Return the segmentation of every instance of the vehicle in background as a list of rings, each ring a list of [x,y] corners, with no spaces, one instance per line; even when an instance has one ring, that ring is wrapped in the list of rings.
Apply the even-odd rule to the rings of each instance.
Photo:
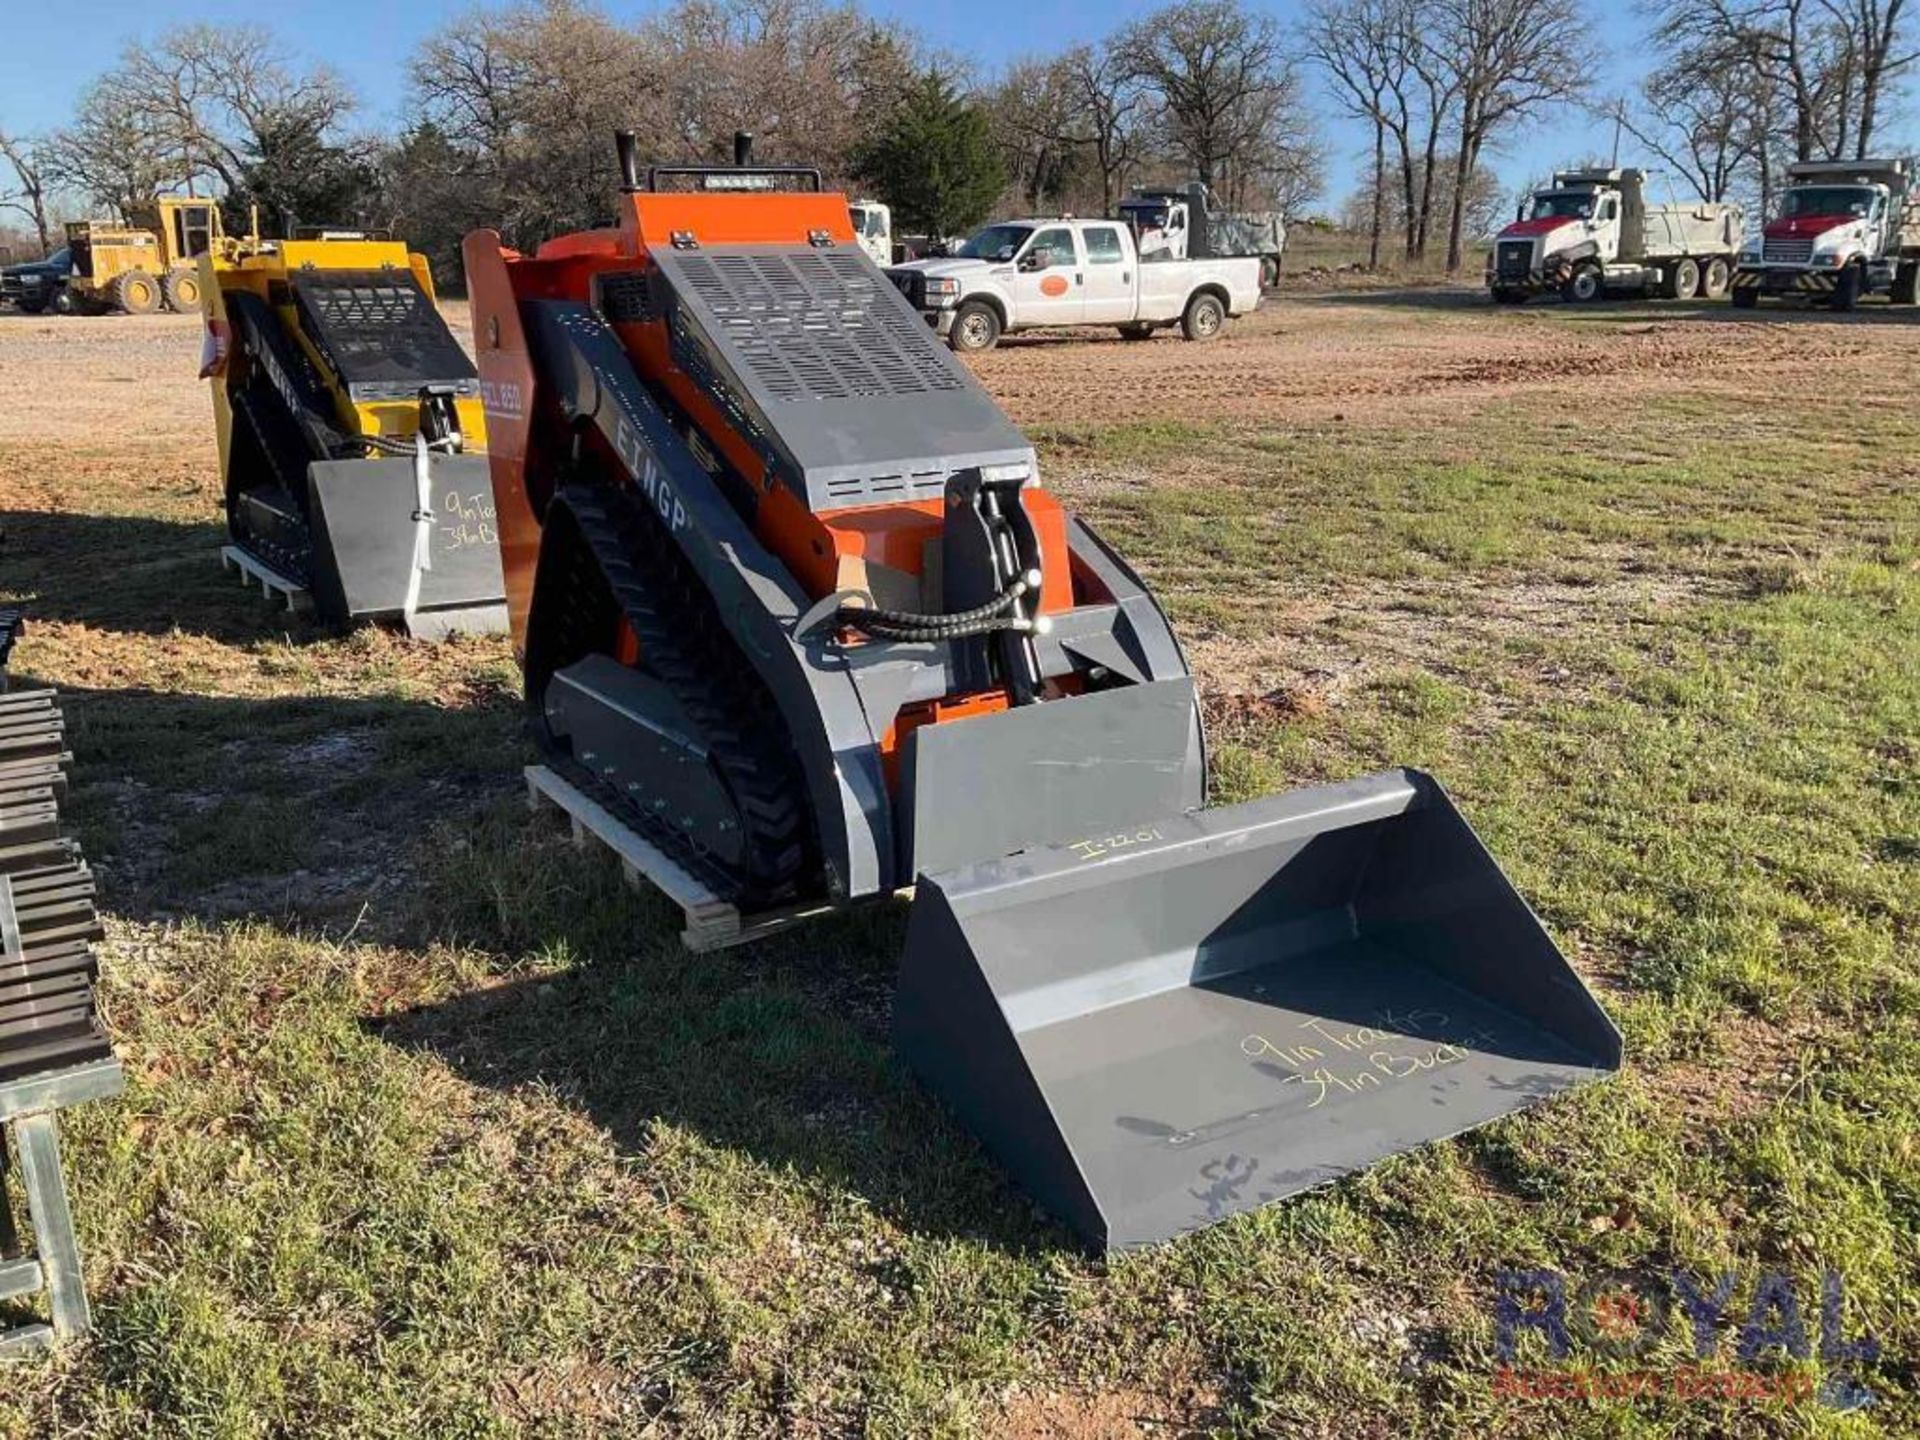
[[[850,201],[848,206],[850,223],[860,246],[878,265],[884,267],[894,262],[890,207],[881,202],[864,198]]]
[[[165,308],[185,314],[199,310],[201,281],[194,262],[223,236],[218,203],[205,197],[160,196],[147,208],[130,213],[126,223],[99,220],[72,222],[65,227],[72,265],[67,291],[76,312],[146,314]]]
[[[1259,281],[1264,290],[1279,285],[1287,231],[1281,212],[1226,212],[1205,184],[1196,180],[1180,187],[1136,188],[1118,204],[1119,217],[1128,223],[1143,261],[1251,257],[1260,260]]]
[[[886,274],[955,351],[990,350],[1003,334],[1031,328],[1094,325],[1116,326],[1129,339],[1147,339],[1157,329],[1178,324],[1187,340],[1209,340],[1219,334],[1228,318],[1254,310],[1259,305],[1261,262],[1255,257],[1141,262],[1130,227],[1121,221],[1036,218],[997,223],[972,236],[951,257],[910,262],[890,268]]]
[[[64,247],[41,259],[23,262],[0,268],[0,303],[11,303],[25,313],[38,314],[51,308],[63,311],[68,307],[67,283],[70,267],[70,251]]]
[[[1556,172],[1551,187],[1535,193],[1497,237],[1487,262],[1486,281],[1496,303],[1518,303],[1550,289],[1577,303],[1598,300],[1610,292],[1655,293],[1670,299],[1718,298],[1727,292],[1744,229],[1744,210],[1735,203],[1698,201],[1648,204],[1645,170],[1615,169]]]
[[[1886,292],[1895,305],[1920,302],[1920,205],[1912,193],[1909,163],[1902,159],[1867,159],[1855,161],[1810,161],[1791,164],[1778,215],[1764,225],[1762,234],[1742,251],[1733,281],[1733,304],[1742,308],[1755,307],[1762,295],[1797,295],[1824,300],[1835,310],[1850,310],[1863,294]]]

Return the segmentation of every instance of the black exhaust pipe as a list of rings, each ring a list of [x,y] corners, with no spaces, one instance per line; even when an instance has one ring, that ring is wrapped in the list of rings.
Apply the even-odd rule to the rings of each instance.
[[[734,166],[745,169],[751,162],[751,154],[754,136],[749,132],[740,130],[735,132],[733,143]]]
[[[643,189],[637,153],[637,134],[629,130],[616,131],[616,144],[622,180],[622,191],[629,194],[638,193]]]

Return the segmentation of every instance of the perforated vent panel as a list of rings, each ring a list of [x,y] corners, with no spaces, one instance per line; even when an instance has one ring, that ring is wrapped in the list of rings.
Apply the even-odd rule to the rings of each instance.
[[[677,362],[735,415],[750,438],[769,452],[783,478],[817,510],[941,495],[952,471],[977,465],[1032,464],[1032,449],[874,263],[859,250],[783,246],[751,246],[653,253],[665,291]]]
[[[289,278],[303,330],[330,361],[354,401],[411,398],[425,385],[451,385],[458,394],[478,394],[478,373],[410,272],[392,266],[365,270],[300,269]]]
[[[720,323],[752,375],[780,400],[843,399],[861,396],[910,395],[961,388],[964,382],[941,351],[926,344],[925,322],[894,305],[891,284],[857,251],[812,250],[799,253],[689,253],[680,264],[687,283]]]

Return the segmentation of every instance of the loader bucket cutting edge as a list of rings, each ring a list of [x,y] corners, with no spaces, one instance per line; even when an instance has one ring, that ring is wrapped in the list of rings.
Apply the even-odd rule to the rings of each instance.
[[[1619,1034],[1437,783],[1419,772],[1398,770],[1233,806],[1178,815],[1130,831],[921,877],[901,972],[894,1033],[901,1057],[960,1114],[1031,1194],[1103,1250],[1152,1243],[1341,1177],[1389,1155],[1472,1128],[1619,1068]]]

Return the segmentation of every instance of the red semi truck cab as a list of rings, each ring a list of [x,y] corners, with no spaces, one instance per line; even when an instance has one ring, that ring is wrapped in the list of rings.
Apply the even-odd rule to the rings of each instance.
[[[1908,161],[1897,159],[1799,162],[1789,167],[1789,186],[1782,195],[1778,212],[1743,249],[1733,282],[1733,303],[1745,309],[1756,305],[1762,295],[1796,295],[1845,310],[1866,294],[1886,292],[1894,303],[1913,304],[1920,298],[1920,207],[1912,191]]]

